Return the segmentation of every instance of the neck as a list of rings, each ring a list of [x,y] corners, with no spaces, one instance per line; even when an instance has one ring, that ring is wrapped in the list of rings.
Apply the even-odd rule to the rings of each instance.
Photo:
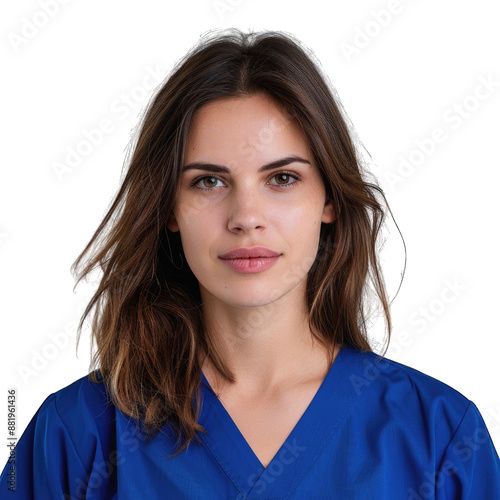
[[[304,300],[291,303],[292,299],[274,301],[270,304],[256,307],[231,307],[216,300],[213,296],[204,297],[203,306],[204,316],[207,332],[225,364],[235,376],[235,385],[242,390],[255,393],[272,390],[283,385],[326,376],[330,365],[326,349],[314,338],[309,328],[307,306]],[[202,370],[215,391],[214,385],[220,388],[227,384],[207,358],[203,363]]]

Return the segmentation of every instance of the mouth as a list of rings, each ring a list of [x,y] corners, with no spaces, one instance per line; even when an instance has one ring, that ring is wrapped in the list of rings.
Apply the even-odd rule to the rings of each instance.
[[[219,257],[225,265],[238,272],[248,274],[261,272],[268,269],[274,265],[282,254],[263,247],[255,247],[253,248],[240,248],[227,252]]]
[[[249,259],[270,258],[279,257],[281,254],[264,247],[255,247],[251,248],[238,248],[225,253],[218,257],[223,260],[244,259]]]
[[[248,274],[253,273],[258,273],[266,270],[273,266],[277,261],[280,257],[279,255],[274,257],[265,257],[245,258],[225,259],[221,259],[224,264],[235,271]]]

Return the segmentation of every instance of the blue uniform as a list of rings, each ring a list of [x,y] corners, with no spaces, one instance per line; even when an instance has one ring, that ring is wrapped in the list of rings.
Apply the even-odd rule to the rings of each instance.
[[[9,481],[13,480],[12,464],[7,463],[0,479],[0,499],[38,499],[136,500],[143,499],[275,499],[402,500],[447,499],[500,500],[500,461],[482,417],[474,403],[449,386],[414,369],[385,358],[377,364],[378,354],[343,347],[306,411],[267,467],[263,467],[202,374],[202,409],[199,422],[208,432],[177,456],[168,458],[175,450],[175,437],[168,425],[149,443],[134,421],[109,404],[104,384],[93,383],[84,377],[47,397],[22,435],[15,450],[15,493],[8,492]]]

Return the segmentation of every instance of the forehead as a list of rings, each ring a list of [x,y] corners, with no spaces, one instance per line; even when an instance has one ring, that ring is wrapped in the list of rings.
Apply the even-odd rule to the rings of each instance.
[[[198,109],[193,118],[189,132],[185,153],[185,163],[200,160],[215,160],[232,163],[238,163],[245,160],[273,160],[279,155],[292,153],[310,158],[309,145],[305,136],[298,124],[286,111],[282,105],[265,94],[258,94],[250,96],[220,99],[209,103]]]

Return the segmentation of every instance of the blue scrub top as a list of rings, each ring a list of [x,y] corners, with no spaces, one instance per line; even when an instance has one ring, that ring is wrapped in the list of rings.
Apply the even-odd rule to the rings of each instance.
[[[188,449],[173,458],[166,458],[175,451],[175,437],[167,425],[150,443],[132,420],[108,403],[104,384],[90,382],[87,376],[48,396],[32,419],[15,447],[15,477],[8,462],[0,478],[0,499],[86,499],[90,500],[131,499],[269,499],[410,500],[445,499],[500,500],[500,461],[482,417],[475,404],[449,386],[412,368],[384,358],[377,364],[379,355],[344,346],[304,414],[268,466],[264,468],[202,375],[202,409],[199,422],[209,433],[200,435],[202,443],[192,442]],[[7,491],[14,478],[16,493]]]

